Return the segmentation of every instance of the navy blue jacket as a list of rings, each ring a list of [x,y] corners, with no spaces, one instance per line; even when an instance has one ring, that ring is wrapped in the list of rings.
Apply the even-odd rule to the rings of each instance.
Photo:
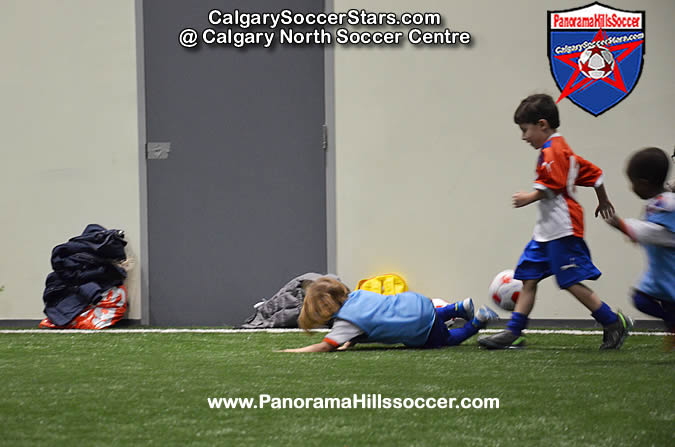
[[[116,263],[126,259],[124,233],[119,230],[108,230],[99,225],[89,224],[81,235],[72,238],[66,243],[56,246],[52,252],[51,263],[54,271],[47,276],[43,300],[45,304],[44,312],[52,323],[59,326],[66,325],[82,312],[86,307],[99,301],[103,292],[113,287],[122,285],[126,277],[126,271]]]

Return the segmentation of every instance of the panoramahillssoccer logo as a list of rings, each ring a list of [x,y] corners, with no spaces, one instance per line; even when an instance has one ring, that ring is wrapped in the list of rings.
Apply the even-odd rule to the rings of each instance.
[[[583,109],[596,116],[615,106],[630,94],[638,82],[642,69],[645,50],[645,11],[622,11],[596,2],[580,8],[560,11],[548,11],[548,54],[551,71],[561,93],[556,103],[567,98]]]

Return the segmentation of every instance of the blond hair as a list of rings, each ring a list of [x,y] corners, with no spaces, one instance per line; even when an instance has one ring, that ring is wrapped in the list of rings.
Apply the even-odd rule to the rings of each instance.
[[[326,325],[339,310],[347,299],[350,292],[348,288],[341,282],[331,277],[321,277],[314,281],[308,289],[300,315],[298,319],[299,326],[306,331],[317,327]]]

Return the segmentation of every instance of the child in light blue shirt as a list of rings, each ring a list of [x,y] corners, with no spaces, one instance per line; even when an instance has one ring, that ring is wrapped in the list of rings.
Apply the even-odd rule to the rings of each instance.
[[[331,332],[325,336],[321,342],[300,348],[284,350],[287,352],[327,352],[346,349],[361,341],[389,344],[401,343],[409,347],[418,348],[438,348],[457,345],[474,335],[489,322],[498,319],[497,314],[488,307],[483,306],[474,313],[474,305],[470,298],[440,307],[435,307],[431,299],[413,292],[406,292],[393,295],[384,295],[363,290],[350,291],[342,282],[330,277],[322,277],[313,282],[307,292],[298,322],[300,327],[308,331],[313,328],[323,326],[334,320]],[[468,320],[464,327],[449,330],[444,323],[454,317],[458,317]]]
[[[647,252],[648,264],[646,270],[635,287],[632,297],[636,308],[644,313],[662,319],[671,333],[669,350],[674,347],[675,335],[675,193],[666,190],[665,184],[670,164],[666,153],[658,148],[647,148],[636,152],[629,160],[626,171],[635,194],[647,201],[643,219],[622,219],[617,215],[606,219],[607,223],[623,232],[630,240],[643,246]]]

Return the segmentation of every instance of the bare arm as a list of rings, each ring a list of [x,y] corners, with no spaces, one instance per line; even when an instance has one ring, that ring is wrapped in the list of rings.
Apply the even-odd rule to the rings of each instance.
[[[608,218],[605,218],[605,222],[611,226],[617,229],[629,237],[633,242],[637,242],[629,233],[627,228],[620,217],[616,214],[615,214]]]
[[[545,192],[538,189],[531,192],[520,191],[512,195],[512,202],[514,207],[519,208],[528,205],[541,199],[545,196]]]
[[[605,219],[609,219],[614,215],[615,211],[613,206],[609,200],[604,184],[602,184],[595,188],[594,187],[598,200],[598,206],[595,212],[595,217],[598,217],[598,213]]]
[[[615,214],[609,218],[605,219],[608,224],[616,228],[630,238],[631,242],[669,247],[675,247],[675,234],[664,227],[657,224],[636,219],[622,219]]]
[[[336,350],[336,347],[324,341],[321,342],[300,348],[287,349],[280,352],[292,352],[296,353],[313,352],[328,352]]]

